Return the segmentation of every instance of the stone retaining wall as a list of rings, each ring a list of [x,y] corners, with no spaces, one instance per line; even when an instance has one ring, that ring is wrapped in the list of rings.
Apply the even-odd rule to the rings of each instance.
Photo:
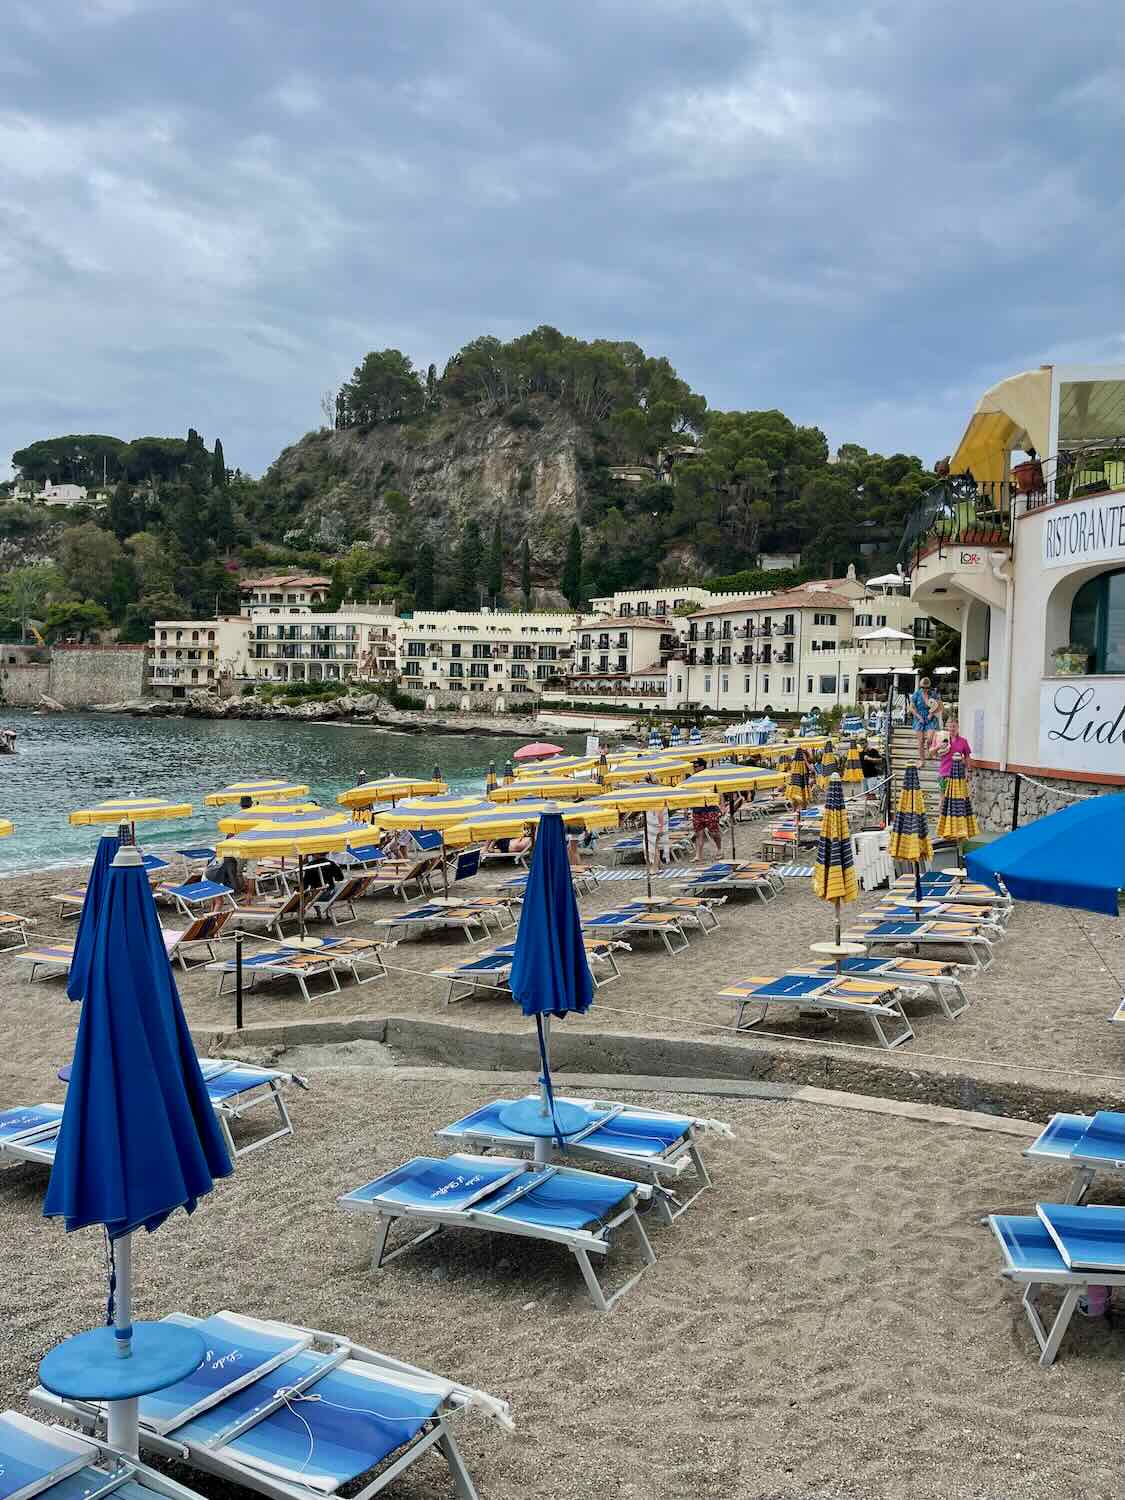
[[[51,651],[50,680],[46,693],[65,707],[76,708],[121,702],[142,696],[144,686],[146,646],[80,646],[57,646]]]
[[[972,774],[972,797],[974,811],[981,829],[993,832],[1006,832],[1012,828],[1014,790],[1017,778],[1014,773],[975,768]],[[1071,804],[1072,796],[1062,794],[1097,795],[1108,790],[1103,785],[1072,780],[1053,779],[1038,783],[1023,776],[1019,800],[1019,825],[1022,826]]]
[[[50,667],[46,664],[18,663],[0,667],[0,702],[14,707],[35,707],[43,695],[49,693]]]

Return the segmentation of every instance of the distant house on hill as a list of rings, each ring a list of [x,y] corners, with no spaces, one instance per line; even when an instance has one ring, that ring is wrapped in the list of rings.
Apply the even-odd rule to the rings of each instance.
[[[256,607],[306,605],[321,604],[327,598],[332,586],[331,578],[320,575],[294,573],[271,575],[242,581],[240,588],[244,606]]]
[[[84,486],[68,483],[57,484],[45,483],[43,489],[34,498],[48,506],[67,506],[87,501],[87,490]]]

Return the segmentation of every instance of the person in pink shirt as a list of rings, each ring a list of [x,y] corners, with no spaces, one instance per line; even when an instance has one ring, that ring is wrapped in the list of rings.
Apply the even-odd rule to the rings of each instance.
[[[949,739],[939,762],[939,771],[944,792],[945,783],[951,775],[954,756],[960,755],[963,760],[967,780],[969,775],[971,760],[971,748],[967,740],[960,734],[958,721],[955,717],[950,719],[948,726]]]

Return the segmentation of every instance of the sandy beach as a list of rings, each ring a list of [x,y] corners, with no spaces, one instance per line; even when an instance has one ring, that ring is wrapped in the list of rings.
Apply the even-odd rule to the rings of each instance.
[[[607,1317],[592,1310],[571,1257],[527,1242],[449,1235],[373,1275],[367,1267],[367,1225],[336,1210],[335,1195],[418,1153],[442,1152],[433,1131],[499,1092],[527,1088],[531,1077],[467,1076],[437,1068],[337,1066],[381,1049],[370,1043],[292,1055],[310,1071],[311,1091],[291,1093],[296,1135],[247,1158],[190,1221],[181,1214],[137,1249],[138,1315],[235,1309],[330,1328],[510,1399],[520,1429],[512,1439],[472,1416],[461,1424],[461,1442],[484,1497],[776,1497],[780,1500],[960,1500],[964,1497],[1118,1497],[1121,1485],[1124,1325],[1075,1319],[1057,1365],[1045,1372],[981,1215],[1061,1196],[1068,1175],[1022,1161],[1024,1137],[802,1103],[628,1092],[618,1096],[729,1120],[737,1138],[705,1143],[716,1185],[673,1228],[651,1227],[658,1262]],[[1105,970],[1067,912],[1018,909],[992,971],[972,981],[973,1010],[951,1025],[927,1001],[910,1007],[918,1038],[895,1056],[907,1068],[926,1052],[1093,1073],[1122,1073],[1122,1042],[1105,1022],[1112,996]],[[780,967],[830,930],[829,913],[799,881],[773,905],[724,906],[721,931],[677,959],[642,951],[622,955],[623,980],[601,991],[586,1025],[643,1035],[707,1035],[727,1018],[713,993],[733,976]],[[69,1238],[39,1216],[45,1173],[24,1166],[0,1175],[0,1210],[9,1248],[0,1349],[0,1401],[20,1407],[40,1355],[61,1337],[97,1320],[104,1301],[101,1243],[91,1232]],[[392,951],[392,977],[307,1007],[284,988],[248,996],[250,1024],[328,1015],[414,1014],[497,1035],[528,1026],[503,998],[443,1008],[443,985],[420,974],[468,948],[458,937],[404,943]],[[55,1068],[70,1055],[77,1016],[58,980],[28,985],[17,958],[0,957],[4,1044],[0,1060],[0,1102],[62,1098]],[[66,884],[54,871],[4,882],[2,905],[37,912],[42,935],[60,932],[43,898]],[[214,1000],[214,974],[177,976],[192,1024],[231,1024],[231,1002]],[[449,1495],[448,1475],[435,1457],[391,1488],[404,1497]],[[639,1264],[624,1240],[604,1271],[611,1288]],[[643,888],[620,882],[583,901],[590,912]],[[1109,957],[1116,939],[1109,922],[1078,919]],[[1103,1178],[1099,1201],[1125,1202],[1125,1188]],[[770,1031],[800,1035],[802,1022],[781,1020]],[[362,932],[387,903],[365,903]]]

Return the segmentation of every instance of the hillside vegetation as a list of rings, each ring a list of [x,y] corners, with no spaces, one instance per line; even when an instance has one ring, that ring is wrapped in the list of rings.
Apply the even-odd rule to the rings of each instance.
[[[108,486],[109,504],[45,522],[43,508],[0,501],[0,600],[0,631],[33,614],[59,633],[114,624],[129,639],[144,639],[155,616],[199,615],[236,607],[239,570],[287,563],[331,569],[335,596],[396,597],[414,607],[571,601],[629,586],[749,575],[761,552],[801,551],[803,574],[839,574],[873,540],[875,568],[890,562],[906,513],[933,479],[916,456],[879,456],[847,443],[831,458],[821,429],[795,424],[778,410],[712,411],[665,360],[626,342],[577,340],[545,326],[509,342],[480,337],[424,373],[397,349],[368,353],[347,382],[324,396],[325,425],[287,448],[258,481],[226,468],[219,441],[209,450],[194,429],[183,439],[73,435],[36,441],[12,456],[20,478]],[[630,483],[613,471],[624,466],[641,480]]]

